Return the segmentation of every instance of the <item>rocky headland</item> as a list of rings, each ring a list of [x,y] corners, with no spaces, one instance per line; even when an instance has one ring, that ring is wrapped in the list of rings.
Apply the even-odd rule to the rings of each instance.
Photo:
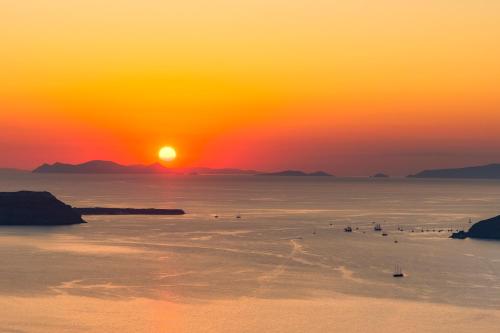
[[[87,223],[82,219],[82,215],[182,215],[186,213],[181,209],[129,208],[105,208],[101,207],[81,208],[76,208],[64,203],[48,192],[18,191],[20,192],[0,192],[0,225],[25,226],[46,226],[69,225]]]
[[[0,225],[31,225],[40,226],[63,225],[69,225],[85,223],[80,214],[69,205],[64,203],[48,192],[41,192],[21,191],[19,192],[0,192]]]
[[[492,218],[481,221],[474,224],[471,227],[468,231],[460,231],[452,234],[451,238],[458,239],[472,238],[483,239],[495,239],[500,240],[500,215]]]

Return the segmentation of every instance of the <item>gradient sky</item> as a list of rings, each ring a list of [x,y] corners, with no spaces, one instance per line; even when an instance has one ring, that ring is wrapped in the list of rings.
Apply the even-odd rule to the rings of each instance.
[[[390,0],[181,0],[0,0],[0,167],[32,168],[43,162],[80,162],[91,159],[108,159],[123,163],[153,163],[162,144],[177,147],[179,158],[173,166],[239,167],[266,170],[293,168],[309,170],[321,169],[341,175],[365,175],[380,171],[401,175],[429,168],[500,162],[500,0],[426,0],[412,1]]]

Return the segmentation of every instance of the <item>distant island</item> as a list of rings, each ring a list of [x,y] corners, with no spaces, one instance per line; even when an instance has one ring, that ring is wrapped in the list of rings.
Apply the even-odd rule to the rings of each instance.
[[[110,161],[95,160],[79,164],[67,164],[58,162],[53,164],[43,164],[32,171],[35,173],[62,173],[85,174],[120,174],[127,173],[131,174],[158,173],[168,173],[171,171],[158,163],[147,165],[132,165],[126,166]]]
[[[181,209],[130,208],[112,208],[108,207],[78,208],[72,207],[57,199],[54,195],[49,192],[20,191],[18,192],[0,192],[0,225],[21,226],[47,226],[70,225],[86,223],[82,218],[82,215],[183,215],[186,213]]]
[[[178,174],[201,175],[252,175],[260,173],[254,170],[243,170],[231,168],[214,169],[201,167],[195,168],[188,168],[170,169],[158,163],[147,165],[122,165],[112,161],[94,160],[79,164],[70,164],[57,162],[53,164],[44,164],[31,171],[37,173],[55,173],[78,174]]]
[[[388,178],[390,177],[386,174],[382,173],[378,173],[376,174],[371,176],[370,178]]]
[[[495,239],[500,240],[500,215],[492,218],[475,223],[468,231],[460,231],[456,233],[452,234],[451,238],[460,239],[468,238],[489,239]]]
[[[490,165],[477,166],[460,168],[442,169],[425,170],[416,174],[407,176],[410,178],[453,178],[476,179],[500,179],[500,164],[488,164]]]
[[[276,172],[270,173],[261,173],[256,175],[261,176],[281,176],[302,177],[306,176],[310,177],[334,177],[334,176],[328,173],[321,171],[314,172],[310,173],[302,172],[304,171],[292,170],[287,170],[285,171]]]
[[[79,164],[70,164],[57,162],[53,164],[44,164],[31,171],[34,173],[50,173],[73,174],[156,174],[189,175],[193,176],[200,175],[248,175],[271,176],[290,176],[295,177],[299,176],[318,177],[335,177],[332,175],[322,171],[308,173],[296,170],[287,170],[278,172],[264,173],[254,170],[245,170],[233,168],[223,168],[219,169],[202,167],[186,168],[168,168],[158,163],[147,165],[122,165],[112,161],[94,160]]]
[[[249,170],[233,168],[215,168],[197,167],[192,168],[176,169],[174,171],[177,173],[195,175],[253,175],[261,173],[255,170]]]

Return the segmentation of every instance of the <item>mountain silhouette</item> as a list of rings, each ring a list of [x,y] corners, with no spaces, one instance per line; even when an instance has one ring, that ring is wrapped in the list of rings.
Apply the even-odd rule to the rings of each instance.
[[[490,165],[477,166],[460,168],[442,169],[437,169],[425,170],[414,175],[410,175],[407,177],[414,178],[459,178],[482,179],[500,179],[500,164],[488,164]]]
[[[389,175],[382,173],[377,173],[373,175],[369,178],[389,178]]]
[[[112,161],[94,160],[79,164],[69,164],[57,162],[53,164],[43,164],[32,171],[35,173],[60,173],[83,174],[179,174],[202,175],[252,175],[260,173],[254,170],[243,170],[232,168],[226,168],[218,169],[201,167],[189,168],[179,168],[173,169],[165,167],[158,163],[147,165],[122,165]]]
[[[83,174],[81,173],[98,174],[121,174],[130,173],[134,174],[169,173],[169,169],[164,167],[160,164],[156,163],[149,165],[132,165],[126,166],[110,161],[95,160],[75,165],[56,162],[58,163],[50,164],[43,164],[32,171],[35,173],[76,173]]]
[[[260,176],[281,176],[302,177],[307,176],[324,177],[332,177],[334,176],[330,174],[322,171],[320,171],[309,173],[297,170],[286,170],[284,171],[268,173],[262,173],[257,175]]]

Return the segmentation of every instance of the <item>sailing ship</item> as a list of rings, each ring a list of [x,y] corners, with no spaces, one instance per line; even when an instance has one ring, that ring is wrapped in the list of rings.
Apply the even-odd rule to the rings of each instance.
[[[400,265],[398,264],[396,264],[395,267],[394,274],[393,272],[393,277],[397,278],[404,277],[404,273],[403,273]]]
[[[349,226],[345,228],[344,227],[344,232],[352,232],[352,228]]]
[[[374,231],[382,231],[382,228],[380,224],[375,224],[374,229]]]

